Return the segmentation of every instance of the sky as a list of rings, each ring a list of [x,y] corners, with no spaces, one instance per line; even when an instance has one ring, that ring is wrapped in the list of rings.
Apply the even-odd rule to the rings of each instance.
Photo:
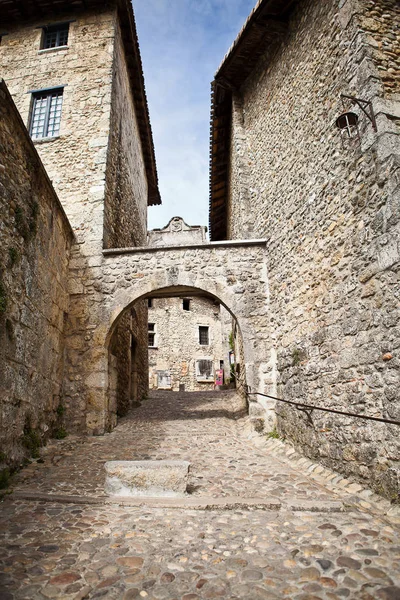
[[[173,216],[181,216],[190,225],[208,225],[209,181],[210,84],[218,67],[255,4],[257,0],[133,0],[144,71],[145,81],[154,140],[162,206],[149,207],[149,229],[164,227]]]

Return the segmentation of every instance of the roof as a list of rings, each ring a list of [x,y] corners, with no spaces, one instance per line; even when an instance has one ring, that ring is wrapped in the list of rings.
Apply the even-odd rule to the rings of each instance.
[[[154,205],[161,204],[161,200],[158,185],[158,180],[153,139],[150,121],[139,45],[134,14],[130,0],[0,0],[0,21],[3,26],[9,23],[18,23],[24,20],[52,16],[57,17],[67,13],[83,10],[117,6],[118,10],[131,88],[137,117],[140,136],[148,184],[148,205]]]
[[[219,68],[211,85],[211,116],[210,139],[210,205],[209,220],[210,239],[214,241],[226,239],[227,235],[227,205],[229,190],[229,163],[232,110],[232,95],[234,91],[238,91],[252,72],[267,48],[272,48],[281,42],[287,30],[290,11],[296,0],[259,0],[227,54]]]

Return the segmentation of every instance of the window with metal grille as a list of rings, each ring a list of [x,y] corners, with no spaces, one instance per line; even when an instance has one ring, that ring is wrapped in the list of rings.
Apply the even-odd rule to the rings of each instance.
[[[33,101],[30,128],[30,131],[32,139],[37,139],[49,137],[56,137],[59,133],[60,127],[63,96],[63,88],[59,88],[55,90],[39,92],[33,94]]]
[[[199,341],[200,345],[209,345],[209,327],[205,326],[199,326]]]
[[[202,359],[196,361],[196,376],[197,380],[214,380],[213,369],[213,361],[208,359]]]
[[[47,49],[59,47],[63,46],[67,46],[68,42],[69,23],[59,24],[60,25],[47,26],[43,28],[42,49]]]
[[[156,342],[155,323],[148,323],[148,346],[150,347],[154,347],[156,346]]]

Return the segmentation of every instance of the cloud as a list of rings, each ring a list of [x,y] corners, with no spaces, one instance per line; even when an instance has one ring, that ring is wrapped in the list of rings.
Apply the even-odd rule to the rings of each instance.
[[[162,227],[175,215],[181,216],[190,224],[208,224],[210,84],[219,65],[253,7],[256,0],[134,0],[133,4],[136,18],[152,126],[163,206],[149,208],[149,228]]]

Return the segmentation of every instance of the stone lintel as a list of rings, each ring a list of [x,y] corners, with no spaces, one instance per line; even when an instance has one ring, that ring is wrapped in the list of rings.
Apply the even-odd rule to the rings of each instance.
[[[157,497],[183,497],[186,493],[188,475],[190,463],[186,461],[164,460],[155,461],[150,460],[146,461],[112,461],[105,463],[106,477],[106,483],[105,487],[106,493],[111,496],[124,497],[146,496]]]
[[[167,251],[194,249],[205,249],[207,250],[220,247],[246,247],[267,245],[269,240],[265,239],[252,239],[248,240],[227,240],[214,242],[184,245],[158,246],[133,247],[129,248],[119,248],[103,250],[103,256],[111,256],[125,254],[162,252]]]

